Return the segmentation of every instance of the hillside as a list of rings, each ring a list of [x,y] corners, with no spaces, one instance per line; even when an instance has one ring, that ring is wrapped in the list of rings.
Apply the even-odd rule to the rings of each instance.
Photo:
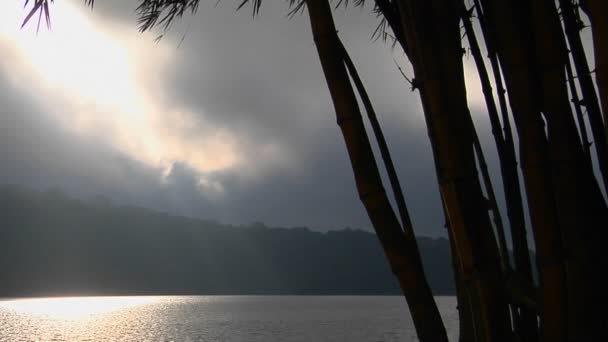
[[[321,233],[304,228],[272,228],[259,224],[237,227],[207,221],[175,216],[140,208],[115,206],[103,199],[87,201],[76,200],[56,191],[42,192],[11,186],[1,186],[0,191],[0,266],[1,273],[0,296],[91,294],[400,294],[399,290],[385,260],[376,237],[372,233],[351,229]],[[452,294],[454,290],[447,240],[421,237],[419,243],[428,278],[435,294]]]

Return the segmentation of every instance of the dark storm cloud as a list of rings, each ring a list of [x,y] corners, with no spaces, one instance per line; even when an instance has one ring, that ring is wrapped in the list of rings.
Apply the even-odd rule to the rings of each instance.
[[[174,61],[163,73],[163,90],[172,107],[185,109],[196,114],[201,123],[228,130],[238,138],[238,149],[245,157],[246,164],[214,172],[201,172],[185,161],[176,161],[168,172],[142,164],[92,139],[75,135],[46,120],[44,104],[24,105],[35,96],[26,91],[15,89],[2,77],[0,85],[3,107],[0,118],[2,167],[0,181],[47,187],[57,186],[77,195],[90,196],[100,193],[117,201],[237,224],[261,221],[271,225],[302,226],[325,229],[349,226],[370,229],[370,224],[356,194],[352,172],[320,67],[305,15],[286,18],[287,6],[267,3],[255,21],[249,12],[234,13],[234,4],[223,0],[216,9],[212,4],[202,3],[197,17],[187,17],[163,41],[176,48]],[[336,11],[340,33],[358,65],[379,113],[394,155],[418,232],[425,235],[443,235],[443,222],[428,141],[416,93],[411,93],[395,67],[390,46],[381,42],[372,42],[370,37],[377,20],[368,10],[350,9]],[[134,25],[133,1],[99,1],[94,15],[111,17],[125,25]],[[277,158],[263,158],[266,149],[276,150]],[[183,32],[186,39],[180,44]]]
[[[34,96],[17,88],[6,79],[3,74],[0,78],[0,100],[2,104],[0,119],[0,154],[2,162],[0,173],[3,182],[27,184],[36,187],[60,187],[85,193],[94,193],[104,188],[110,190],[132,186],[137,187],[137,179],[149,179],[154,174],[96,140],[76,136],[61,128],[48,112],[48,108],[54,104],[50,101],[45,102]]]
[[[234,9],[228,8],[205,10],[190,24],[186,40],[180,47],[180,56],[167,89],[179,105],[188,106],[216,124],[234,130],[251,142],[278,144],[283,152],[297,161],[296,169],[271,169],[261,186],[243,191],[230,187],[235,181],[222,181],[238,200],[247,199],[240,207],[263,220],[281,217],[280,222],[286,222],[305,213],[315,213],[307,221],[336,225],[345,224],[369,226],[355,191],[352,173],[311,37],[306,16],[297,16],[290,20],[285,17],[285,7],[265,6],[259,19],[251,20],[248,13],[230,13]],[[438,198],[426,135],[420,115],[417,94],[411,93],[394,66],[390,47],[380,42],[374,43],[369,39],[377,20],[368,12],[355,9],[345,12],[339,9],[337,18],[343,38],[359,65],[382,118],[405,184],[415,218],[427,233],[439,233],[442,222],[437,219]],[[255,196],[267,199],[266,208],[255,208],[261,205]],[[245,202],[255,203],[254,207],[246,207]]]

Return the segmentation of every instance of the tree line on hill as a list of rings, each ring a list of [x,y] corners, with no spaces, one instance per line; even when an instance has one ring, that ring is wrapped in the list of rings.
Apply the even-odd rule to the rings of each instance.
[[[203,220],[176,216],[136,207],[116,206],[104,199],[83,201],[71,198],[58,191],[38,191],[12,186],[1,186],[0,191],[0,267],[2,273],[0,296],[28,296],[94,294],[146,294],[307,295],[393,295],[401,293],[373,233],[349,229],[319,232],[304,228],[270,228],[260,223],[236,227]],[[419,242],[431,285],[436,295],[450,295],[455,293],[448,240],[441,238],[435,239],[422,237]]]

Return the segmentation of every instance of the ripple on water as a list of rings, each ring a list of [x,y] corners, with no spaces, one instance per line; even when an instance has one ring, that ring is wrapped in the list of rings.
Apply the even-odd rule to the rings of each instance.
[[[0,341],[14,342],[37,341],[135,341],[224,342],[229,341],[266,342],[283,341],[287,342],[328,341],[336,342],[381,341],[416,341],[415,332],[403,297],[261,296],[164,296],[160,297],[97,297],[38,299],[0,301]],[[458,327],[455,297],[437,297],[437,301],[452,341],[457,339]]]

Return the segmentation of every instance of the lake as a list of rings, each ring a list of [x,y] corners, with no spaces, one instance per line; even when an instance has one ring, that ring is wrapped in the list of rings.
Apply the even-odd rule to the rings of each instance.
[[[391,296],[166,296],[148,297],[134,296],[130,297],[92,297],[46,298],[7,300],[0,300],[0,341],[172,341],[177,342],[200,341],[210,342],[231,341],[255,342],[344,341],[354,342],[407,341],[417,341],[413,325],[403,297]],[[458,322],[455,297],[436,297],[451,340],[456,342],[458,333]]]

